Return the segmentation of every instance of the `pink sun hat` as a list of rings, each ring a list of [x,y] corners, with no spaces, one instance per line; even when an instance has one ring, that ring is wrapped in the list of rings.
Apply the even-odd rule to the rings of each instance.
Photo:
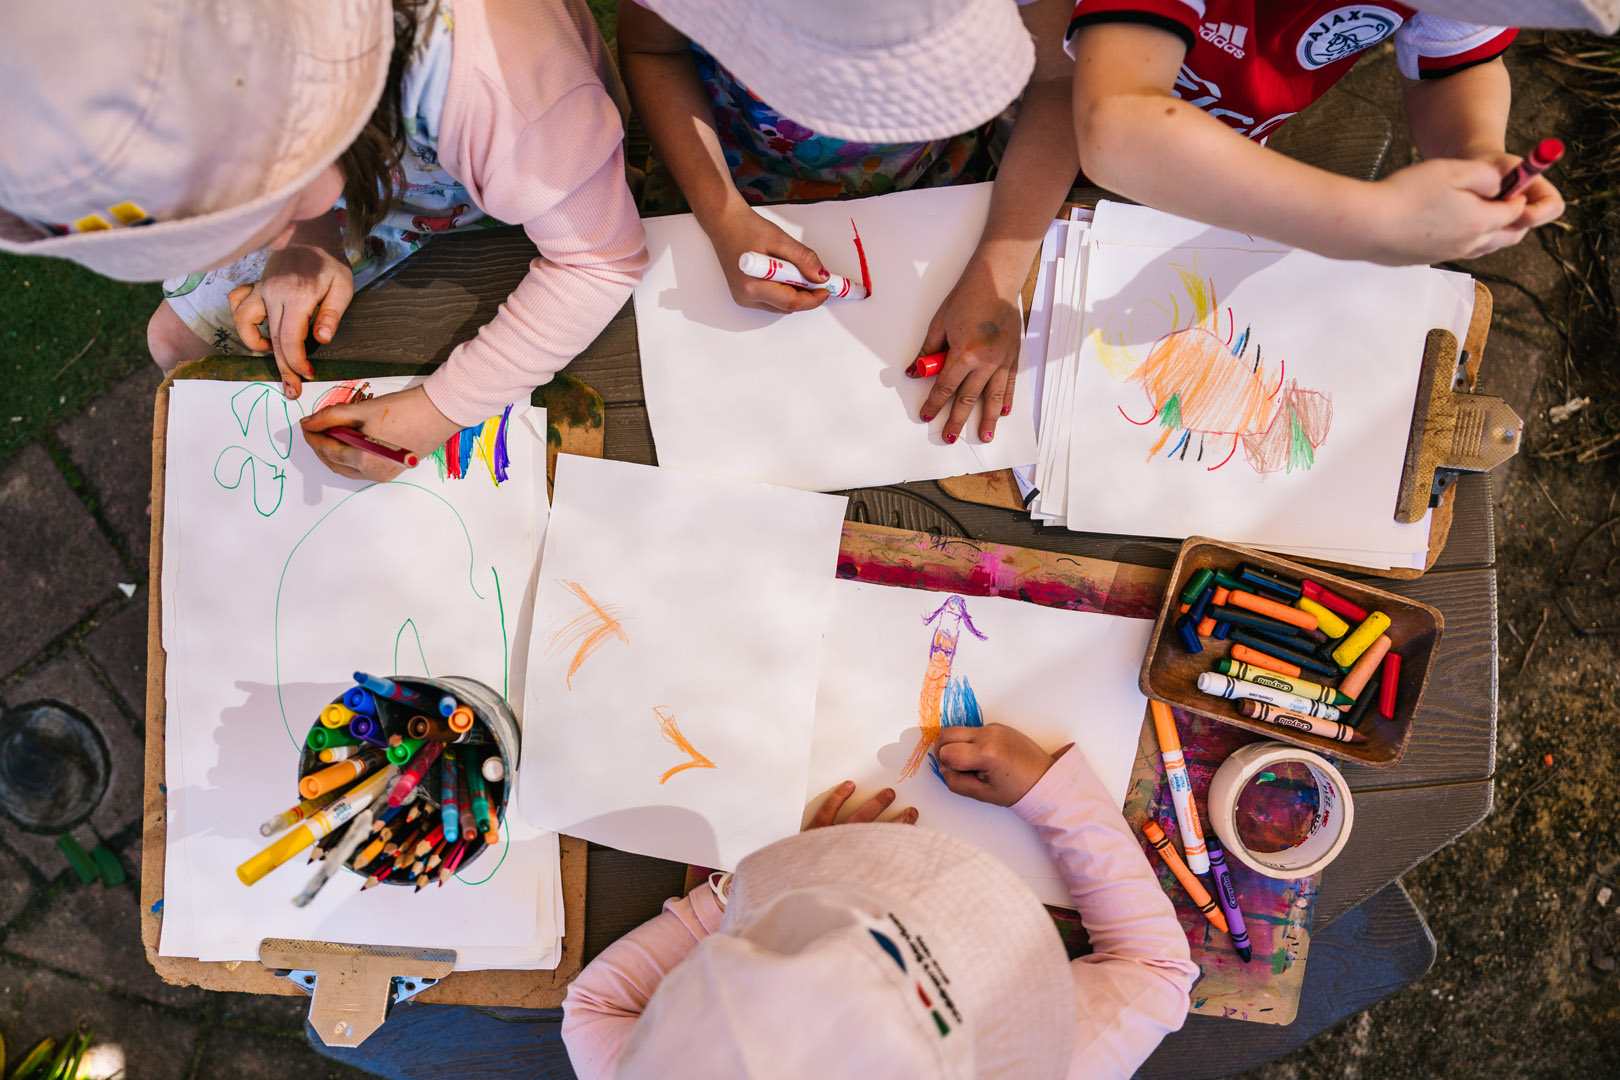
[[[771,108],[821,135],[873,143],[909,143],[945,138],[977,128],[995,117],[1022,92],[1034,68],[1034,44],[1012,0],[639,0],[715,58]]]
[[[67,258],[122,281],[153,281],[206,269],[228,259],[277,219],[295,196],[343,153],[363,129],[382,94],[393,46],[394,20],[389,0],[14,0],[0,5],[0,99],[6,108],[6,137],[0,141],[0,251]]]

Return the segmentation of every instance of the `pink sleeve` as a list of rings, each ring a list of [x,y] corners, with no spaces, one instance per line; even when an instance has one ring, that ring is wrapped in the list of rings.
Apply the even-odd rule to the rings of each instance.
[[[1189,1006],[1188,994],[1201,971],[1191,960],[1187,940],[1169,901],[1123,818],[1083,756],[1074,748],[1063,755],[1012,810],[1037,828],[1064,876],[1094,951],[1070,964],[1079,1004],[1079,1024],[1071,1075],[1130,1077],[1167,1033],[1180,1029]]]
[[[540,252],[525,277],[476,337],[459,345],[425,383],[429,399],[452,421],[467,427],[499,413],[506,405],[522,401],[590,344],[626,303],[646,264],[644,232],[625,178],[621,120],[613,100],[600,81],[581,84],[530,118],[499,93],[474,94],[461,120],[464,134],[457,152],[460,178],[486,212],[498,220],[521,224]]]
[[[661,914],[632,931],[599,954],[570,985],[565,1001],[562,1034],[571,1063],[581,1080],[611,1077],[630,1032],[664,976],[681,962],[700,941],[717,930],[725,913],[709,884],[702,884],[688,896],[667,901]]]

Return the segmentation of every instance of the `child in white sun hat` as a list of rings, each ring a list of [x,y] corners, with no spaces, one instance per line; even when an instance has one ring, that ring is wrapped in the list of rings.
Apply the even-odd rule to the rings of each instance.
[[[964,841],[923,828],[874,821],[895,798],[888,789],[829,829],[855,785],[835,789],[805,832],[745,857],[733,875],[718,875],[600,954],[573,983],[564,1006],[563,1039],[581,1080],[879,1077],[1033,1080],[1063,1077],[1126,1078],[1185,1017],[1197,969],[1174,911],[1122,816],[1077,749],[1049,754],[1012,727],[945,728],[936,747],[943,781],[959,795],[1005,806],[1036,827],[1068,884],[1094,952],[1069,963],[1050,916],[1027,886],[995,857]]]
[[[69,258],[118,279],[165,280],[166,298],[148,326],[154,358],[165,367],[214,352],[273,351],[289,398],[314,374],[303,351],[311,320],[316,341],[330,340],[355,289],[375,280],[436,232],[510,222],[523,225],[539,254],[496,316],[416,389],[321,411],[305,420],[306,438],[327,463],[344,474],[387,480],[398,468],[318,433],[329,426],[351,426],[388,443],[425,453],[526,396],[588,344],[623,305],[645,265],[644,236],[624,178],[622,113],[616,77],[584,0],[96,0],[60,5],[30,0],[0,7],[0,94],[10,117],[0,148],[0,250]]]
[[[752,205],[858,196],[957,182],[981,172],[988,125],[1016,102],[1016,116],[999,166],[988,220],[970,263],[919,343],[919,354],[950,350],[922,412],[924,420],[948,409],[942,438],[954,442],[970,424],[981,442],[993,438],[997,421],[1011,411],[1021,329],[1018,297],[1045,230],[1062,205],[1077,172],[1069,89],[1072,65],[1061,49],[1070,0],[642,0],[620,0],[618,41],[626,82],[659,161],[710,238],[737,304],[792,313],[816,307],[828,294],[746,277],[736,267],[741,253],[756,250],[792,262],[813,282],[827,278],[817,254],[753,212]],[[669,203],[658,168],[649,175],[643,209],[684,209]]]

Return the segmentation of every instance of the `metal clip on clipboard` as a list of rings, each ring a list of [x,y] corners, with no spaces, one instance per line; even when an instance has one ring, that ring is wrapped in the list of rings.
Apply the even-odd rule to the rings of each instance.
[[[1524,422],[1501,398],[1471,392],[1473,380],[1468,368],[1469,357],[1449,331],[1433,328],[1428,336],[1394,517],[1402,523],[1418,522],[1462,472],[1487,471],[1519,452]]]
[[[260,962],[313,996],[308,1018],[317,1036],[328,1046],[351,1047],[359,1045],[383,1024],[393,1006],[432,986],[452,971],[456,957],[455,950],[385,946],[364,946],[307,940],[263,939],[259,949]]]

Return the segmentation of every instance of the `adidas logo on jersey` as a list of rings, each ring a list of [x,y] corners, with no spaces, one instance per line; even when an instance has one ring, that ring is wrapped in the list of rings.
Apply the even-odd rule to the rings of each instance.
[[[1249,31],[1246,26],[1235,26],[1230,23],[1205,22],[1200,29],[1200,38],[1238,59],[1243,59],[1246,55],[1243,46],[1246,41]]]

